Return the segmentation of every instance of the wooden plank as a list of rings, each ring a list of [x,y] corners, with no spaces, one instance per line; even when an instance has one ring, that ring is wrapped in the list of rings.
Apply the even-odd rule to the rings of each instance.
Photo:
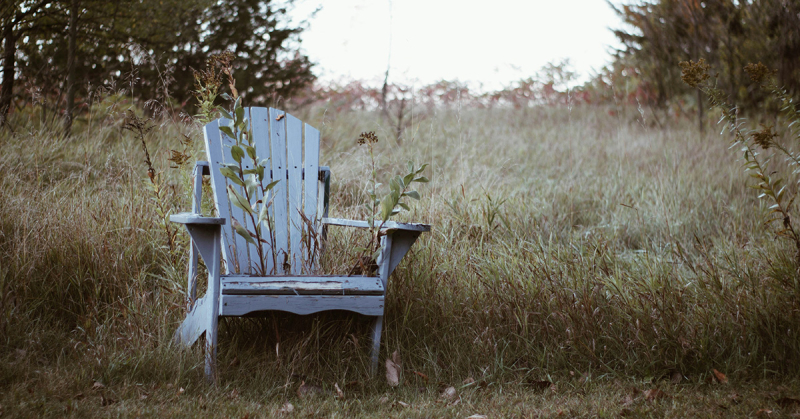
[[[311,255],[317,255],[320,249],[316,247],[317,239],[314,235],[321,233],[316,231],[319,224],[317,219],[323,215],[318,213],[318,203],[319,181],[318,182],[319,164],[320,132],[308,124],[305,124],[305,143],[304,170],[306,174],[304,180],[304,216],[314,224],[312,228],[304,227],[307,235],[306,242],[308,248],[303,251],[303,263],[312,272],[316,271],[316,266],[311,266],[319,261]]]
[[[300,274],[302,269],[301,244],[301,233],[303,225],[300,211],[303,211],[302,200],[303,196],[302,189],[303,184],[302,175],[303,166],[302,121],[287,113],[285,117],[287,128],[286,139],[288,176],[287,183],[288,193],[289,223],[288,227],[289,233],[290,272],[294,275]]]
[[[169,221],[182,224],[211,224],[222,225],[226,224],[226,219],[221,217],[209,217],[194,213],[185,213],[172,214]]]
[[[288,213],[286,171],[286,141],[285,112],[270,107],[269,112],[271,127],[271,161],[274,180],[282,180],[273,188],[274,196],[272,203],[274,209],[275,239],[275,249],[277,256],[277,265],[274,271],[279,274],[285,273],[284,264],[288,256]]]
[[[214,196],[214,204],[219,218],[226,219],[230,219],[230,206],[227,196],[226,189],[227,183],[225,177],[219,173],[219,164],[223,162],[222,145],[220,139],[219,122],[228,120],[218,119],[207,124],[204,128],[204,133],[206,152],[210,168],[210,176],[212,189]],[[236,272],[233,268],[235,257],[232,244],[235,233],[232,228],[231,223],[227,223],[222,229],[223,245],[223,256],[227,272]]]
[[[404,230],[411,231],[428,232],[431,230],[431,226],[427,224],[415,223],[400,223],[391,221],[387,221],[383,226],[382,230]],[[321,220],[323,224],[351,227],[364,228],[369,228],[369,223],[365,221],[334,218],[325,217]],[[376,220],[374,226],[377,227],[381,224],[379,220]]]
[[[176,331],[173,338],[174,342],[185,347],[189,347],[205,332],[209,324],[209,315],[208,311],[210,305],[208,295],[202,298],[197,300],[194,305],[192,310],[188,314]]]
[[[222,294],[235,295],[363,295],[385,295],[385,290],[380,277],[354,276],[328,276],[316,277],[280,276],[261,278],[236,276],[222,278]]]
[[[231,241],[226,244],[232,246],[236,259],[237,264],[227,269],[238,268],[238,272],[245,273],[251,273],[248,243],[243,237],[232,230]],[[236,145],[236,140],[223,133],[220,136],[220,142],[222,146],[223,163],[236,163],[232,156],[231,146]],[[239,207],[229,204],[232,225],[234,219],[246,228],[250,229],[252,227],[247,213]],[[225,178],[226,187],[231,187],[245,197],[243,187],[237,185]],[[224,177],[219,172],[220,165],[211,161],[211,166],[212,176]],[[220,125],[228,124],[230,120],[219,118]],[[223,195],[216,198],[228,200],[227,190]]]
[[[253,140],[259,161],[266,159],[271,159],[270,136],[270,118],[268,108],[254,107],[250,109]],[[265,258],[266,274],[274,273],[274,263],[272,243],[263,243],[261,244]],[[266,187],[273,179],[270,163],[265,170],[264,178],[262,181],[262,187]],[[262,225],[262,235],[266,241],[270,242],[268,225]],[[270,208],[268,212],[272,219],[274,216],[274,208]],[[268,194],[267,201],[271,198]],[[261,196],[262,200],[265,197]]]
[[[381,316],[384,312],[384,296],[329,296],[287,295],[222,295],[221,316],[241,316],[259,311],[272,310],[284,311],[302,315],[331,310],[347,310],[370,316]]]

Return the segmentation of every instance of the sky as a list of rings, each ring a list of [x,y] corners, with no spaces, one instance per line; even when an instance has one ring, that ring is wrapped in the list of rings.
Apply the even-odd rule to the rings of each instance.
[[[322,7],[309,21],[308,29],[302,34],[302,49],[316,65],[315,73],[324,81],[342,81],[357,79],[380,83],[389,64],[391,81],[421,85],[443,80],[460,81],[475,89],[486,91],[505,87],[515,81],[535,75],[547,63],[568,59],[583,81],[610,60],[609,47],[620,46],[610,29],[620,27],[622,22],[604,0],[335,0],[300,0],[293,15],[307,18],[315,8]]]

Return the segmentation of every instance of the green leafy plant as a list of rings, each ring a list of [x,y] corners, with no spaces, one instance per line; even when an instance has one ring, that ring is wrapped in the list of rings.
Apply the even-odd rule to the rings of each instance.
[[[689,61],[680,63],[684,83],[698,89],[709,97],[712,106],[718,109],[722,115],[719,122],[724,123],[733,136],[731,148],[738,147],[743,156],[745,171],[758,182],[753,188],[760,192],[759,198],[769,201],[769,217],[764,225],[772,225],[776,222],[780,222],[777,235],[793,241],[797,250],[796,259],[800,264],[800,232],[794,227],[792,215],[794,202],[798,191],[789,188],[786,179],[780,178],[770,167],[775,155],[783,155],[795,178],[800,174],[800,153],[792,151],[779,141],[781,136],[769,126],[762,124],[760,131],[746,127],[744,119],[739,117],[738,108],[729,104],[725,93],[709,81],[713,78],[707,73],[710,67],[702,58],[698,62]],[[800,126],[800,115],[792,98],[784,88],[778,85],[774,72],[761,63],[756,64],[750,63],[744,69],[753,81],[770,94],[780,105],[780,112],[785,117],[787,129],[792,139],[800,139],[797,131]],[[761,155],[771,149],[778,151],[768,155]],[[793,184],[799,179],[794,179]]]
[[[404,175],[396,175],[389,180],[389,192],[381,198],[378,190],[383,184],[378,183],[374,151],[375,144],[379,141],[377,135],[373,132],[364,132],[357,139],[358,144],[367,147],[370,157],[371,168],[370,175],[371,188],[366,191],[370,201],[366,204],[369,214],[367,218],[370,228],[370,241],[367,248],[358,248],[356,249],[370,255],[372,261],[376,260],[380,252],[380,232],[390,218],[403,210],[411,210],[403,198],[409,197],[413,199],[420,200],[419,192],[411,188],[413,183],[426,183],[430,180],[422,174],[429,164],[424,164],[417,168],[412,161],[408,161],[408,172]]]
[[[269,159],[259,159],[256,151],[255,144],[252,140],[252,135],[242,102],[241,97],[237,97],[231,113],[220,107],[221,116],[230,120],[229,125],[220,127],[220,131],[235,140],[235,144],[230,146],[232,157],[235,163],[223,163],[220,172],[234,184],[241,187],[241,193],[231,185],[228,185],[227,194],[230,201],[233,205],[243,210],[245,215],[249,220],[246,225],[242,224],[245,220],[237,220],[232,217],[231,222],[235,231],[249,243],[254,244],[259,256],[261,274],[268,274],[265,262],[265,257],[270,256],[273,260],[273,266],[277,266],[277,257],[274,247],[275,242],[273,221],[270,217],[268,210],[271,204],[270,192],[280,180],[277,180],[264,185],[265,170],[269,169]],[[262,244],[268,244],[271,250],[270,255],[266,255]],[[249,158],[252,164],[245,164]],[[245,170],[246,166],[253,167]]]

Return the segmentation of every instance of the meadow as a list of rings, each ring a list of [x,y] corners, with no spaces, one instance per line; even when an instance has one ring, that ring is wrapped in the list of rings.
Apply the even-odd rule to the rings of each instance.
[[[794,242],[777,237],[775,227],[764,225],[769,208],[751,188],[738,154],[715,127],[700,135],[694,122],[677,117],[655,127],[646,112],[598,106],[580,106],[481,109],[454,105],[416,110],[400,144],[379,113],[311,106],[292,113],[322,130],[322,162],[333,169],[331,216],[364,219],[369,155],[354,141],[361,131],[376,131],[379,179],[402,172],[407,160],[430,164],[421,200],[399,219],[433,224],[389,281],[382,359],[397,351],[402,365],[401,385],[389,388],[383,375],[368,376],[368,318],[335,312],[303,317],[277,314],[265,318],[228,319],[220,324],[220,383],[212,388],[204,382],[200,347],[184,352],[171,343],[172,334],[183,317],[187,236],[174,225],[163,222],[169,211],[187,211],[191,163],[203,152],[200,125],[182,118],[159,118],[144,139],[155,173],[151,182],[141,141],[123,127],[125,103],[110,95],[76,123],[72,137],[22,111],[11,116],[13,129],[0,134],[0,417],[184,416],[251,417],[385,417],[550,416],[585,417],[650,416],[789,415],[800,411],[800,278]],[[353,265],[355,247],[368,238],[331,228],[324,269],[341,272]],[[168,160],[177,149],[193,156],[184,166]]]

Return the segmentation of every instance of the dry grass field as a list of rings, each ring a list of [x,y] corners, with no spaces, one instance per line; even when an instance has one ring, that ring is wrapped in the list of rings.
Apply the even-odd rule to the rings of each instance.
[[[376,112],[339,112],[321,107],[293,112],[323,132],[322,161],[333,169],[331,216],[365,218],[368,154],[354,142],[361,131],[376,131],[379,177],[400,173],[408,160],[428,164],[430,183],[419,188],[423,198],[399,218],[434,225],[390,279],[382,358],[397,351],[402,361],[401,385],[391,389],[383,376],[368,376],[368,319],[342,312],[303,317],[276,314],[262,319],[231,319],[220,323],[220,385],[211,388],[204,383],[200,348],[181,352],[170,337],[183,317],[187,237],[164,221],[165,211],[188,211],[189,167],[172,168],[169,150],[187,147],[190,154],[201,155],[202,135],[198,125],[159,120],[145,139],[156,173],[156,186],[148,179],[141,142],[122,127],[121,105],[108,100],[76,125],[76,135],[64,140],[54,128],[40,126],[34,116],[14,115],[14,132],[0,131],[0,417],[210,416],[221,417],[466,417],[477,413],[493,417],[636,417],[787,416],[800,413],[800,276],[792,242],[776,238],[774,227],[765,226],[767,206],[750,187],[737,153],[715,127],[701,137],[691,121],[677,120],[657,129],[633,109],[611,116],[605,108],[584,106],[513,109],[442,108],[416,114],[400,145]],[[331,229],[324,269],[347,271],[366,238]],[[441,392],[452,385],[457,394],[446,399]],[[181,145],[185,133],[194,143]]]

